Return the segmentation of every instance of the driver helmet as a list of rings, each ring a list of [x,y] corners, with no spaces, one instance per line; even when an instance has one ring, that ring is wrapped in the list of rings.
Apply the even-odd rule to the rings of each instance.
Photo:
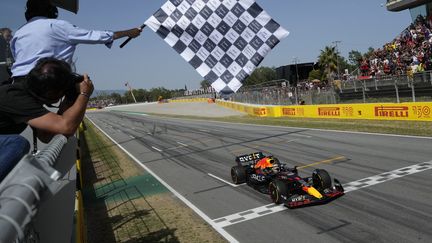
[[[272,169],[272,172],[276,173],[280,172],[280,164],[278,160],[272,156],[269,156],[268,160],[269,164],[271,164],[270,168]]]
[[[264,169],[273,167],[272,166],[272,164],[270,162],[269,157],[264,157],[264,158],[260,160],[255,164],[255,168],[260,169]]]

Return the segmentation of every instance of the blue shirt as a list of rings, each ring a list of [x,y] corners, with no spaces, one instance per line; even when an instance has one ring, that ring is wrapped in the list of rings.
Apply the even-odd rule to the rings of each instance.
[[[44,57],[54,57],[65,61],[71,64],[73,55],[77,44],[104,44],[109,48],[112,46],[114,32],[110,31],[98,31],[81,29],[73,25],[66,21],[41,17],[34,17],[18,30],[15,33],[11,41],[11,49],[15,61],[12,67],[12,76],[14,77],[27,75],[36,64],[38,60]]]

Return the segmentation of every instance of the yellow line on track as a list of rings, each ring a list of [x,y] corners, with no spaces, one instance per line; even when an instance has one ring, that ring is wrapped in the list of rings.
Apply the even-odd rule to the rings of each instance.
[[[309,167],[313,167],[313,166],[325,163],[330,163],[334,161],[345,159],[347,158],[343,156],[337,156],[339,157],[335,157],[330,159],[319,161],[318,162],[306,165],[297,167],[297,169],[303,169]]]

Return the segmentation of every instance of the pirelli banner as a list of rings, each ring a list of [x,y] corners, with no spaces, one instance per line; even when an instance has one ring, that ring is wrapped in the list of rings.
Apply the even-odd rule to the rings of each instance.
[[[432,121],[432,116],[431,112],[432,108],[432,102],[427,102],[423,103],[389,103],[357,104],[323,105],[316,106],[312,105],[308,106],[291,106],[281,107],[281,117],[299,117],[322,118],[370,119],[387,120],[405,120],[428,121]]]
[[[288,106],[248,106],[237,103],[225,102],[223,101],[218,103],[224,106],[245,112],[251,115],[265,117],[287,117],[310,118],[356,119],[398,120],[429,121],[432,121],[432,116],[431,112],[432,108],[432,102],[402,103],[383,103],[361,104],[346,104],[324,105],[310,105]]]

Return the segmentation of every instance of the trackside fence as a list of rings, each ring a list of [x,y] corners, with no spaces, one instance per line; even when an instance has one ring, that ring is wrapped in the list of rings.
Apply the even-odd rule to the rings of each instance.
[[[265,105],[294,105],[303,104],[310,105],[333,104],[374,103],[390,102],[391,103],[416,102],[428,102],[432,101],[432,71],[427,71],[423,72],[417,72],[412,75],[380,76],[364,78],[360,79],[352,77],[342,81],[326,84],[303,81],[295,86],[291,86],[287,80],[277,80],[251,86],[243,86],[235,93],[228,95],[221,95],[214,93],[214,91],[206,93],[207,90],[197,93],[191,93],[187,95],[177,94],[172,100],[190,99],[197,98],[218,98],[235,102],[241,103]]]

